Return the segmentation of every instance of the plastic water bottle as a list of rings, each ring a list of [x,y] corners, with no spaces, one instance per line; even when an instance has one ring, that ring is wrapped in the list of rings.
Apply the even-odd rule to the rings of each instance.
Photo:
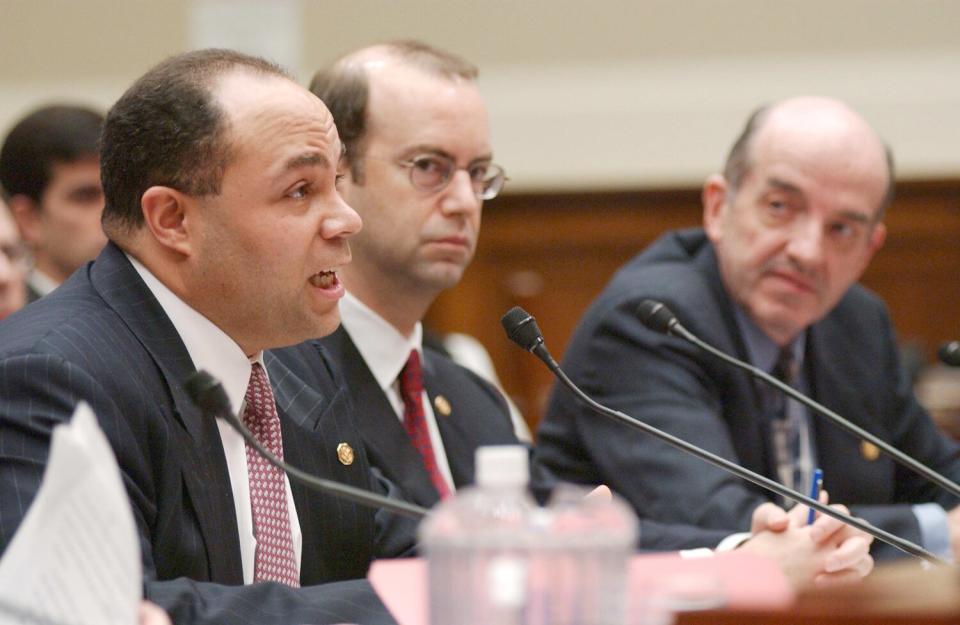
[[[530,590],[531,552],[538,540],[538,532],[532,520],[538,508],[526,489],[529,480],[528,453],[523,446],[496,446],[478,448],[476,456],[476,486],[460,490],[455,497],[439,506],[421,526],[421,540],[428,560],[430,621],[434,625],[525,625]]]
[[[637,540],[638,522],[631,508],[620,497],[588,496],[585,488],[562,484],[554,493],[548,508],[535,515],[533,521],[537,530],[531,551],[529,597],[526,616],[528,625],[622,625],[627,622],[628,604],[628,565]]]

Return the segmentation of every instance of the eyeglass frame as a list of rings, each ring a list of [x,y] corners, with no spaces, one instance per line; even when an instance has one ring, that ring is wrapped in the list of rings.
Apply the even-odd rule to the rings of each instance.
[[[409,170],[408,175],[411,184],[415,189],[428,193],[437,193],[447,188],[457,171],[463,170],[470,174],[470,169],[480,163],[475,162],[467,166],[458,166],[455,159],[446,154],[437,152],[424,152],[406,159],[398,159],[365,154],[363,158],[371,158],[378,160],[392,162]],[[448,164],[447,173],[440,184],[432,187],[426,187],[419,184],[414,180],[414,172],[419,162],[429,158]],[[498,196],[509,179],[504,168],[491,161],[484,163],[488,169],[493,168],[499,172],[489,179],[480,180],[481,184],[488,181],[491,185],[486,189],[482,188],[478,191],[474,186],[474,195],[481,200],[491,200]],[[493,183],[499,178],[499,184]],[[470,179],[473,184],[474,180],[471,175]],[[490,190],[494,189],[491,195]]]

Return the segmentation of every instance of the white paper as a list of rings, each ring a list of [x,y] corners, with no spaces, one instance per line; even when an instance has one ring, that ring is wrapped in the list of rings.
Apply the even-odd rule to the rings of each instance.
[[[38,493],[0,563],[0,624],[135,625],[142,593],[142,572],[137,533],[131,508],[113,452],[90,407],[81,402],[68,424],[57,426],[53,432],[49,461]]]

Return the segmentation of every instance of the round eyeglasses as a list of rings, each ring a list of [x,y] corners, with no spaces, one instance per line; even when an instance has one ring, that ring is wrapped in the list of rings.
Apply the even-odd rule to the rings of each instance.
[[[490,200],[497,196],[502,189],[507,179],[504,169],[498,165],[488,162],[475,163],[465,167],[458,167],[454,160],[442,154],[422,154],[406,160],[399,161],[398,165],[409,169],[410,182],[416,189],[431,193],[437,192],[445,188],[458,170],[462,169],[468,172],[475,195],[481,200]]]

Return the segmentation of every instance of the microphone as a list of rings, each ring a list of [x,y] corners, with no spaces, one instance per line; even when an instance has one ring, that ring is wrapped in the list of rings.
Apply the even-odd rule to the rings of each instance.
[[[525,349],[531,352],[547,365],[561,383],[573,393],[575,397],[593,411],[633,428],[640,430],[674,447],[690,454],[736,476],[777,494],[807,506],[856,528],[906,553],[923,559],[934,564],[946,564],[943,560],[917,545],[874,526],[864,520],[852,517],[728,460],[623,413],[604,406],[588,396],[571,381],[550,354],[532,316],[520,307],[514,307],[500,320],[509,338]],[[662,314],[657,318],[666,323],[671,321]]]
[[[938,356],[941,361],[951,367],[960,367],[960,341],[951,341],[941,345],[938,351]]]
[[[842,429],[861,439],[870,442],[898,463],[922,476],[953,494],[960,497],[960,485],[925,465],[867,431],[849,421],[838,414],[760,369],[723,352],[702,340],[684,327],[670,310],[662,302],[646,299],[638,305],[637,314],[645,326],[655,331],[680,337],[712,355],[736,367],[746,371],[818,413],[826,417]],[[960,347],[957,351],[958,366],[960,366]],[[944,351],[942,346],[941,357]]]
[[[382,509],[417,519],[425,517],[429,512],[425,508],[403,501],[383,496],[370,491],[334,481],[313,476],[279,459],[262,445],[245,426],[233,411],[221,383],[203,369],[190,376],[185,383],[187,393],[205,416],[225,419],[244,439],[250,445],[271,464],[285,472],[290,478],[310,488],[372,508]]]

